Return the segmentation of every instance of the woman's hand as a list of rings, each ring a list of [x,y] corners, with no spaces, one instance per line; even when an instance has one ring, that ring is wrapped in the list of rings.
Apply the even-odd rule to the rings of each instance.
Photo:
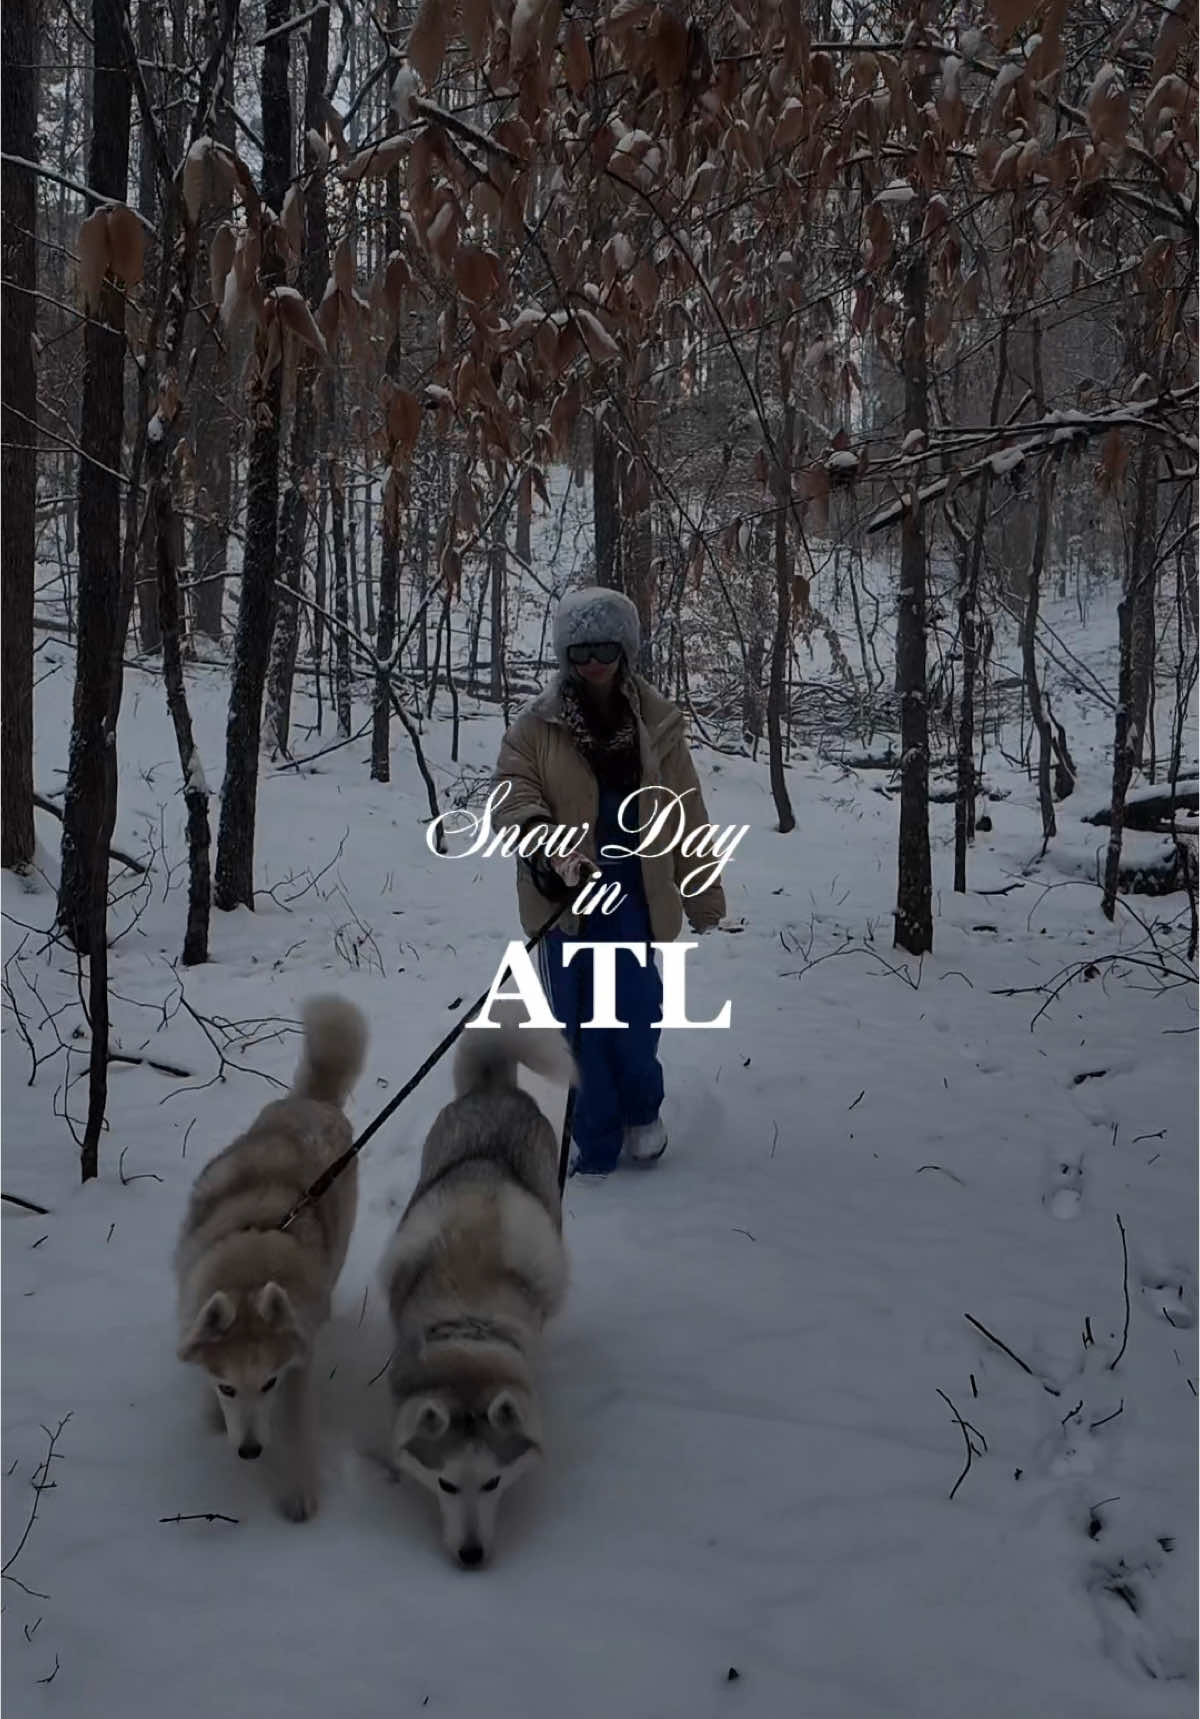
[[[581,854],[573,854],[568,856],[556,856],[551,859],[550,863],[557,875],[569,889],[575,889],[592,869]]]

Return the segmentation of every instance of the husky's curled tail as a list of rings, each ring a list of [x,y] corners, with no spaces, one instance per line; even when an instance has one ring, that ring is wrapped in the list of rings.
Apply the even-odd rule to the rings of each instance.
[[[517,1088],[517,1067],[521,1065],[554,1084],[571,1085],[578,1079],[575,1061],[561,1032],[553,1028],[538,1028],[520,1025],[523,1009],[519,1003],[494,1005],[493,1015],[498,1024],[491,1028],[470,1024],[460,1040],[452,1067],[455,1097],[489,1088]]]
[[[364,1016],[352,1003],[337,995],[318,995],[306,1000],[302,1008],[303,1048],[292,1089],[295,1096],[342,1107],[362,1068],[369,1032]]]

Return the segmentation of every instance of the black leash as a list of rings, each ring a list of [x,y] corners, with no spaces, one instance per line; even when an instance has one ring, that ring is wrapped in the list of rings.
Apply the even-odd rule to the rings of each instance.
[[[561,1136],[558,1173],[558,1184],[560,1197],[564,1192],[567,1175],[569,1150],[576,1102],[577,1085],[573,1084],[568,1089]],[[571,1044],[572,1053],[578,1068],[579,1050],[579,1041],[582,1028],[580,1023]]]
[[[417,1070],[346,1150],[313,1181],[279,1226],[280,1231],[287,1231],[303,1210],[321,1198],[383,1124],[415,1089],[455,1042],[481,1008],[490,992],[485,991],[442,1039]],[[573,890],[560,904],[535,935],[525,943],[526,952],[531,953],[569,908],[573,894]],[[566,1146],[574,1104],[574,1087],[568,1097],[560,1167],[560,1191],[565,1180]]]

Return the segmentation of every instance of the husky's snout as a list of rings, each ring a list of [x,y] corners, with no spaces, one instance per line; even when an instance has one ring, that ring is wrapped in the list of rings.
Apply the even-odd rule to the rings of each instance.
[[[261,1456],[263,1447],[259,1442],[247,1440],[238,1445],[238,1456],[245,1460],[255,1460]]]
[[[486,1559],[486,1553],[484,1547],[477,1542],[469,1542],[459,1547],[457,1555],[459,1562],[463,1567],[472,1569],[481,1567]]]

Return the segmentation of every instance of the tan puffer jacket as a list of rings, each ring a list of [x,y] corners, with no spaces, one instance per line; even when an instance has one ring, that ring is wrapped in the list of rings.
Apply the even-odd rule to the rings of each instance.
[[[599,793],[595,774],[574,743],[563,720],[558,679],[515,719],[501,743],[494,784],[507,784],[507,795],[492,815],[495,829],[527,828],[537,824],[588,826],[588,834],[578,851],[594,862]],[[682,712],[636,674],[633,679],[643,789],[660,786],[682,797],[683,828],[688,832],[709,821],[687,743]],[[685,911],[693,931],[711,930],[724,916],[727,907],[719,879],[700,893],[681,898],[679,882],[704,863],[680,854],[678,842],[669,852],[639,856],[654,942],[671,942],[679,935]],[[526,935],[534,936],[556,908],[536,887],[526,865],[517,862],[518,908]],[[637,824],[647,826],[659,801],[647,791],[637,802]],[[568,937],[577,934],[579,921],[568,912],[559,923]],[[638,845],[636,834],[624,838],[630,847]],[[677,829],[678,817],[667,824],[668,834]]]

